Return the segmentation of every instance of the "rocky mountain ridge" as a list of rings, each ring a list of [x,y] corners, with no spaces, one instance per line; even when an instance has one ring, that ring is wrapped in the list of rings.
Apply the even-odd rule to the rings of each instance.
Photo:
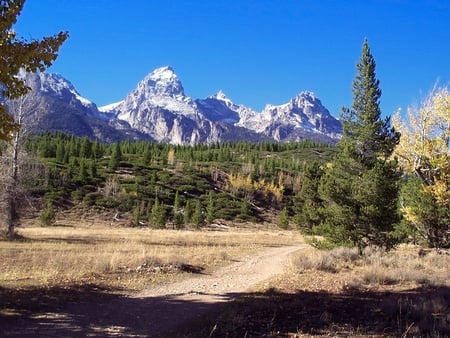
[[[341,134],[341,125],[311,92],[302,92],[287,103],[279,106],[268,105],[259,113],[242,105],[235,104],[221,91],[204,99],[193,99],[185,95],[182,83],[171,67],[161,67],[153,71],[137,84],[137,87],[120,102],[99,108],[92,102],[81,96],[70,82],[59,75],[46,73],[25,75],[26,82],[32,90],[28,96],[28,101],[32,102],[33,109],[40,116],[31,123],[33,131],[61,131],[80,136],[86,136],[108,142],[126,139],[142,139],[177,144],[213,143],[234,140],[247,140],[253,142],[265,140],[273,140],[282,142],[309,139],[325,142],[336,142]]]

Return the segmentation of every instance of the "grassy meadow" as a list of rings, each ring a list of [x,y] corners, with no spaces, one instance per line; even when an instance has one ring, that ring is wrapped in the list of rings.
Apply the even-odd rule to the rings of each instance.
[[[155,283],[173,280],[187,273],[198,271],[209,272],[218,267],[268,246],[296,243],[303,241],[299,233],[265,229],[229,228],[225,231],[156,230],[146,227],[139,228],[117,227],[102,225],[81,224],[77,226],[67,225],[71,222],[65,222],[64,226],[42,227],[38,225],[30,225],[18,229],[21,239],[12,241],[6,240],[0,241],[0,255],[2,259],[0,267],[0,286],[6,288],[39,287],[88,283],[126,290],[135,290],[150,286]]]

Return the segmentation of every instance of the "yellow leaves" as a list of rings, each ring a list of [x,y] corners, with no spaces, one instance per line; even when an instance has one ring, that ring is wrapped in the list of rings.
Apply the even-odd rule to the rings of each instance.
[[[239,190],[250,190],[252,187],[252,182],[250,174],[245,177],[240,173],[236,173],[238,174],[230,174],[229,177],[229,182],[232,188],[232,190],[238,191]]]
[[[445,123],[441,126],[448,131],[450,118],[450,94],[448,88],[445,88],[437,92],[433,98],[433,102],[436,109],[439,113],[441,117],[441,121]]]
[[[264,193],[268,197],[273,197],[276,201],[280,202],[283,196],[284,190],[284,186],[281,184],[278,185],[273,182],[268,183],[263,179],[255,181],[251,178],[251,175],[244,176],[240,173],[235,174],[229,174],[229,187],[231,191],[235,194],[240,191],[246,193],[251,193],[255,192]]]
[[[416,214],[411,207],[403,207],[402,210],[403,214],[406,219],[407,220],[413,224],[417,224],[419,220]]]
[[[401,133],[400,143],[395,150],[393,156],[398,158],[400,164],[405,171],[412,172],[416,172],[421,178],[425,191],[433,195],[440,204],[445,205],[449,203],[450,199],[450,153],[449,149],[450,133],[450,92],[446,87],[433,90],[423,101],[419,108],[409,108],[406,115],[406,119],[402,119],[400,112],[394,115],[393,120],[394,127]]]
[[[412,171],[422,166],[424,161],[432,161],[437,158],[442,157],[448,158],[449,154],[450,122],[450,94],[447,88],[441,88],[431,93],[422,103],[421,108],[409,108],[406,115],[406,121],[402,120],[400,112],[394,115],[393,120],[394,127],[401,132],[401,138],[400,142],[393,155],[397,156],[405,170]]]
[[[439,204],[444,205],[448,204],[450,201],[450,197],[449,182],[447,179],[446,181],[442,180],[436,179],[434,183],[434,184],[427,186],[424,187],[424,191],[433,195],[436,199]]]
[[[167,157],[167,161],[168,165],[169,165],[173,166],[175,163],[175,150],[174,148],[170,148],[168,151]]]

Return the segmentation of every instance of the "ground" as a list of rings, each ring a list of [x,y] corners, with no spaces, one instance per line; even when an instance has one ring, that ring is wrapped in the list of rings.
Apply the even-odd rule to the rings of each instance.
[[[240,293],[250,290],[254,286],[282,272],[289,254],[306,246],[306,244],[293,246],[277,246],[243,258],[209,275],[199,273],[190,278],[173,283],[160,285],[131,294],[119,294],[109,293],[94,288],[78,289],[50,289],[47,295],[28,295],[24,294],[10,295],[9,301],[15,304],[17,313],[13,310],[0,318],[3,336],[31,337],[42,336],[50,337],[71,336],[97,336],[158,337],[210,311],[216,304],[238,298]],[[16,297],[20,297],[24,307],[19,309]]]
[[[45,228],[32,227],[21,229],[24,239],[16,242],[0,241],[0,253],[2,257],[0,281],[0,336],[11,337],[258,337],[450,337],[450,317],[449,256],[445,253],[418,253],[417,248],[400,250],[397,254],[365,253],[364,259],[346,250],[323,255],[305,243],[295,231],[281,231],[269,225],[232,229],[224,225],[216,229],[196,231],[153,231],[146,229],[112,228],[89,220],[84,227],[73,226],[67,221],[59,227]],[[85,270],[84,260],[97,270]],[[38,269],[49,270],[41,275]]]

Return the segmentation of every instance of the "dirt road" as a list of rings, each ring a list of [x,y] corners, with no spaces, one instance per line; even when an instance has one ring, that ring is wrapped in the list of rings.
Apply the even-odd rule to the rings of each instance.
[[[80,301],[45,306],[28,313],[13,314],[8,320],[1,320],[0,336],[33,337],[87,337],[158,337],[214,309],[218,303],[231,300],[257,284],[282,272],[289,255],[293,252],[307,246],[305,245],[273,247],[242,259],[217,271],[211,275],[199,275],[173,284],[160,286],[131,295],[122,295],[112,294],[101,298],[95,297],[95,301],[80,297]]]

